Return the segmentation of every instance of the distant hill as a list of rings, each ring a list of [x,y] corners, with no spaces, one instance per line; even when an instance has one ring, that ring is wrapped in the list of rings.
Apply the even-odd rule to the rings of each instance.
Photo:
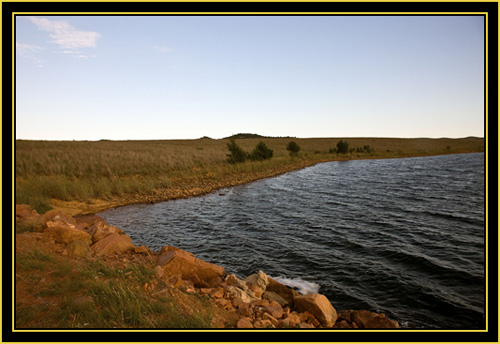
[[[225,139],[243,139],[260,138],[265,138],[265,136],[260,135],[256,134],[246,133],[240,133],[224,138]]]

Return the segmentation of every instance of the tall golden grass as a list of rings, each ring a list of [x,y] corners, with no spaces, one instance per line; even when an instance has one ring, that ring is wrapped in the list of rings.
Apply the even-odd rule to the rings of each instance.
[[[228,164],[227,159],[227,139],[216,140],[205,138],[196,140],[115,141],[36,141],[16,140],[15,152],[16,203],[26,203],[42,212],[50,209],[50,199],[88,201],[95,199],[111,199],[128,195],[149,193],[156,189],[166,188],[208,180],[230,179],[243,173],[270,173],[275,170],[281,171],[324,161],[352,159],[391,158],[472,152],[484,152],[484,138],[444,139],[350,138],[313,138],[307,139],[283,138],[241,139],[236,141],[244,150],[250,152],[258,142],[262,141],[275,152],[271,160],[256,162],[251,161],[241,164]],[[368,145],[376,151],[370,153],[351,153],[343,155],[328,153],[341,139],[348,142],[351,148],[361,147]],[[301,149],[297,157],[290,157],[285,145],[292,140],[298,143]]]

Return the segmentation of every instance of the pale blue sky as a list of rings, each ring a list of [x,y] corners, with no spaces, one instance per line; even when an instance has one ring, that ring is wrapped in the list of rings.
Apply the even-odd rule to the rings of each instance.
[[[449,137],[484,136],[484,18],[480,16],[16,16],[16,138],[57,140],[142,139],[192,139],[204,136],[219,138],[242,132],[256,133],[269,136],[329,137]]]

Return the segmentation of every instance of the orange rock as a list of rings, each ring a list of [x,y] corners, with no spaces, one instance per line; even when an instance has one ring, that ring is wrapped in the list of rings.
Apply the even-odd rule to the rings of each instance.
[[[279,303],[275,301],[272,301],[269,306],[267,306],[263,307],[263,311],[268,313],[277,319],[281,318],[283,314],[283,309]]]
[[[257,328],[273,328],[275,327],[270,320],[258,320],[254,323],[254,327]]]
[[[92,242],[96,242],[113,233],[124,234],[122,230],[117,227],[108,225],[104,222],[96,222],[96,223],[90,226],[87,230],[87,231],[92,237]]]
[[[279,322],[276,318],[269,314],[270,313],[265,312],[263,315],[263,320],[268,320],[276,327],[278,326]]]
[[[207,287],[209,282],[216,277],[220,277],[224,276],[225,268],[209,263],[197,258],[192,253],[173,247],[169,246],[163,248],[158,259],[157,265],[162,266],[165,275],[180,275],[183,280],[191,280],[196,286]]]
[[[134,251],[134,246],[130,238],[126,235],[120,235],[116,233],[113,233],[94,243],[91,247],[93,253],[99,256],[102,255],[117,254],[121,254]]]
[[[298,326],[301,322],[300,317],[296,312],[293,312],[288,315],[289,325],[290,327],[294,328]]]
[[[213,292],[210,292],[210,297],[218,299],[222,299],[224,296],[224,289],[222,288],[216,288],[211,291]]]
[[[137,253],[146,253],[150,251],[148,247],[146,246],[138,246],[134,247],[134,252]]]
[[[42,215],[39,220],[37,230],[42,231],[49,227],[56,227],[69,228],[76,229],[76,222],[72,216],[64,214],[56,210],[51,210]]]
[[[288,304],[288,302],[282,297],[278,294],[274,292],[266,290],[262,295],[261,297],[264,299],[271,301],[273,301],[273,300],[277,302],[283,307],[287,306]]]
[[[91,236],[86,232],[75,228],[61,227],[49,227],[44,230],[43,235],[46,239],[51,240],[55,240],[55,242],[60,243],[69,244],[74,241],[80,241],[85,243],[90,246],[91,242]]]
[[[16,203],[16,221],[19,225],[34,228],[36,228],[41,217],[41,215],[35,210],[34,210],[28,205],[22,204],[24,205],[17,205]]]
[[[234,307],[239,307],[243,302],[242,298],[236,297],[232,299],[232,303]]]
[[[287,304],[293,307],[294,305],[293,306],[294,294],[299,295],[296,291],[278,282],[270,277],[268,277],[268,284],[266,287],[266,292],[273,292],[275,293],[285,300],[286,300]]]
[[[359,310],[351,312],[351,317],[352,321],[356,323],[360,328],[399,328],[399,325],[397,321],[391,320],[385,317],[385,314],[379,314],[375,313],[365,310]]]
[[[303,312],[307,311],[314,315],[323,325],[328,326],[333,326],[336,321],[338,317],[336,311],[328,299],[324,295],[318,294],[310,294],[306,295],[300,295],[295,297],[294,300],[295,307],[300,311]]]
[[[259,298],[262,296],[263,292],[263,291],[260,287],[255,284],[251,282],[247,282],[247,286],[249,290],[253,293],[255,297]]]
[[[247,317],[242,317],[237,323],[236,327],[239,328],[254,328],[251,318]]]

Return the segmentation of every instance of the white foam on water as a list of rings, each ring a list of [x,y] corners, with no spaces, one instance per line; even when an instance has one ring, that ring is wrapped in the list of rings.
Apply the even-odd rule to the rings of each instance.
[[[313,293],[318,293],[320,286],[319,284],[303,280],[300,278],[287,278],[283,276],[279,276],[281,277],[270,277],[272,278],[278,282],[292,288],[295,288],[300,294],[305,295]]]

